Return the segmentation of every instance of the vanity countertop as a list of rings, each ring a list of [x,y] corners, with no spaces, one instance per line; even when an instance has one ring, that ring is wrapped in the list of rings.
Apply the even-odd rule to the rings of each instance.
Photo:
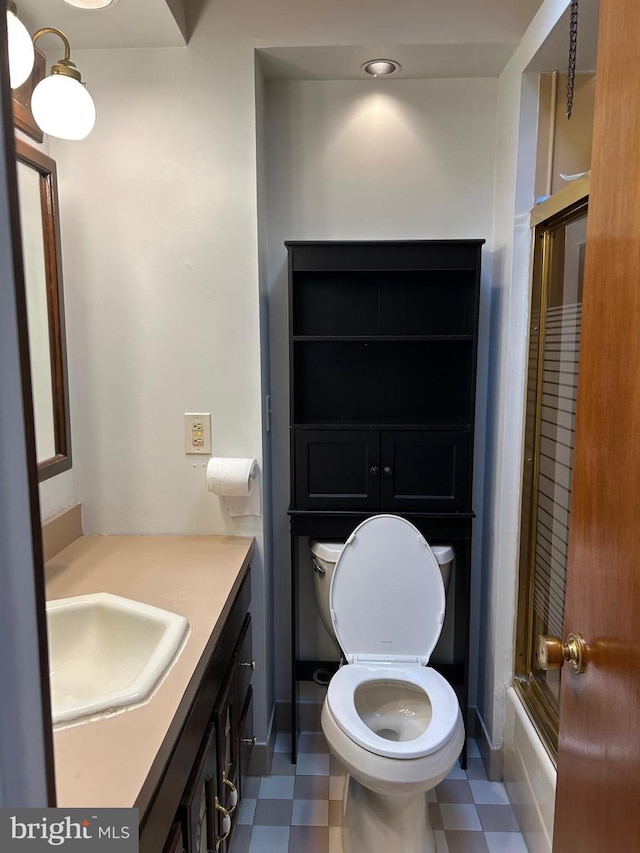
[[[138,807],[142,818],[203,676],[209,655],[216,643],[248,567],[254,548],[254,538],[229,536],[82,536],[46,563],[46,588],[48,600],[98,592],[107,592],[134,599],[186,616],[191,629],[186,646],[148,702],[115,714],[54,732],[55,771],[58,807]]]

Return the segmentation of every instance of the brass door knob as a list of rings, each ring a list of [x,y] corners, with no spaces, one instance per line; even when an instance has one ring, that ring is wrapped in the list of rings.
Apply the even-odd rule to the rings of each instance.
[[[566,661],[574,672],[581,673],[585,670],[587,645],[583,637],[577,633],[570,633],[565,644],[559,638],[540,635],[538,639],[537,657],[540,668],[545,671],[560,668]]]

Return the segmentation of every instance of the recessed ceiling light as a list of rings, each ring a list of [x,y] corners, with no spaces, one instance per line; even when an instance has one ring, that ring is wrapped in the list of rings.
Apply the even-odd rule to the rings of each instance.
[[[371,76],[376,77],[388,76],[397,72],[400,68],[400,64],[394,60],[386,59],[376,59],[366,62],[361,66],[364,71]]]
[[[64,3],[73,7],[85,10],[100,10],[117,4],[118,0],[63,0]]]

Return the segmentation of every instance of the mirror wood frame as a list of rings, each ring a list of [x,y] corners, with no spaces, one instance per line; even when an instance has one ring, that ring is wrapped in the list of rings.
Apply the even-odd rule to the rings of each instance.
[[[37,171],[40,177],[40,197],[42,217],[45,273],[53,404],[53,427],[55,446],[55,455],[38,463],[38,482],[45,480],[72,468],[72,462],[66,340],[60,232],[56,164],[54,160],[21,139],[15,138],[16,160]],[[29,286],[25,279],[25,287]]]

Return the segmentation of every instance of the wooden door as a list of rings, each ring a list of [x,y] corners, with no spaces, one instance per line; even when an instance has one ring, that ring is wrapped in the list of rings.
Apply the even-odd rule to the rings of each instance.
[[[564,632],[581,632],[588,645],[586,670],[578,676],[565,665],[562,672],[558,776],[553,853],[631,853],[640,849],[640,564],[640,19],[637,0],[605,0],[601,5],[592,174],[584,288],[581,367],[579,381],[566,607]]]

